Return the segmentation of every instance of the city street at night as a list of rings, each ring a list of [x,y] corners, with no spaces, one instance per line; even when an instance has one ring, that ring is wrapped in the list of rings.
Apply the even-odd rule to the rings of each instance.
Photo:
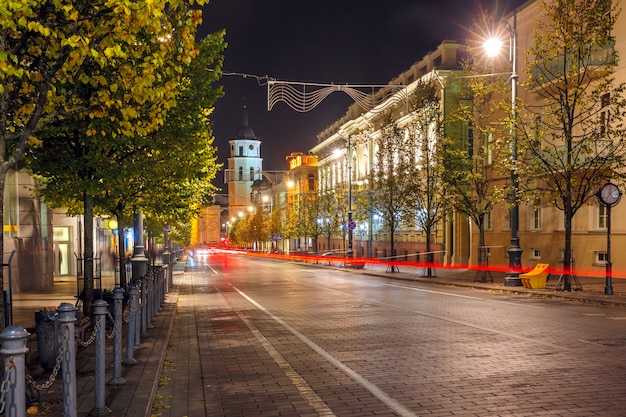
[[[163,416],[416,416],[626,416],[625,364],[626,339],[624,324],[626,309],[614,307],[378,277],[351,270],[301,263],[288,263],[236,254],[215,253],[173,278],[178,294],[175,322],[152,414]]]

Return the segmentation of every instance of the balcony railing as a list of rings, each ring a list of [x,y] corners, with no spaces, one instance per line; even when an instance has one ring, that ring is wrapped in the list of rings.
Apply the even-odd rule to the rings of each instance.
[[[577,57],[571,54],[566,56],[562,55],[548,62],[536,65],[531,71],[534,86],[541,86],[561,77],[566,73],[578,72],[584,70],[593,73],[597,67],[599,69],[609,65],[616,63],[615,45],[615,41],[611,40],[605,46],[594,49],[588,54],[582,54],[582,56]]]

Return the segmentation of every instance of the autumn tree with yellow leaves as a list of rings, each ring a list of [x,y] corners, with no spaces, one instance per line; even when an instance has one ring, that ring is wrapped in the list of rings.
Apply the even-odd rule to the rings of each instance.
[[[114,138],[148,136],[164,123],[168,111],[175,103],[179,83],[184,69],[198,53],[195,43],[196,27],[201,21],[201,11],[196,6],[204,5],[204,0],[179,1],[143,0],[93,0],[73,1],[7,0],[0,9],[0,118],[4,126],[0,131],[0,193],[4,194],[6,173],[20,161],[29,143],[38,143],[38,132],[53,120],[87,111],[90,122],[84,126],[84,136]],[[4,289],[4,278],[0,269],[0,287]],[[0,238],[0,253],[4,252],[4,243]],[[4,209],[0,204],[0,217],[4,218]],[[85,90],[96,92],[85,97]],[[86,263],[85,270],[93,269]]]

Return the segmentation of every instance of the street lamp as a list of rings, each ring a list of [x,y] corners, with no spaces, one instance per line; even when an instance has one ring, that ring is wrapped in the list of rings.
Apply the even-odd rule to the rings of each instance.
[[[511,232],[510,247],[508,248],[509,260],[509,269],[504,279],[504,286],[523,286],[519,276],[521,268],[521,256],[522,252],[519,241],[519,206],[517,198],[517,194],[519,187],[517,171],[516,165],[517,161],[517,111],[516,107],[518,74],[517,73],[517,27],[516,10],[514,10],[512,27],[506,20],[501,21],[507,26],[510,36],[510,61],[512,65],[512,70],[510,78],[511,82],[511,106],[512,128],[512,136],[511,157],[513,164],[511,171],[511,192],[512,196],[511,219]],[[502,48],[503,44],[502,40],[497,38],[490,38],[483,45],[488,55],[493,56],[497,55]]]
[[[353,232],[356,226],[356,225],[352,218],[352,169],[351,144],[350,137],[348,137],[348,143],[347,141],[348,151],[348,166],[347,164],[348,172],[348,236],[348,250],[346,254],[348,258],[353,258]]]
[[[262,198],[263,204],[267,206],[267,205],[269,201],[269,212],[270,216],[273,210],[273,198],[267,195],[262,196]]]

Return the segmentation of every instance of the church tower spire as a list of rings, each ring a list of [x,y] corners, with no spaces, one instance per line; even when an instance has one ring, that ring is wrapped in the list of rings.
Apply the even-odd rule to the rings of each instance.
[[[248,122],[248,110],[245,103],[242,108],[242,124],[237,131],[235,138],[229,141],[230,149],[230,156],[228,159],[227,182],[229,198],[229,211],[230,217],[239,217],[248,213],[248,208],[251,204],[251,188],[254,181],[261,179],[262,165],[262,159],[260,153],[261,142],[257,137]]]

